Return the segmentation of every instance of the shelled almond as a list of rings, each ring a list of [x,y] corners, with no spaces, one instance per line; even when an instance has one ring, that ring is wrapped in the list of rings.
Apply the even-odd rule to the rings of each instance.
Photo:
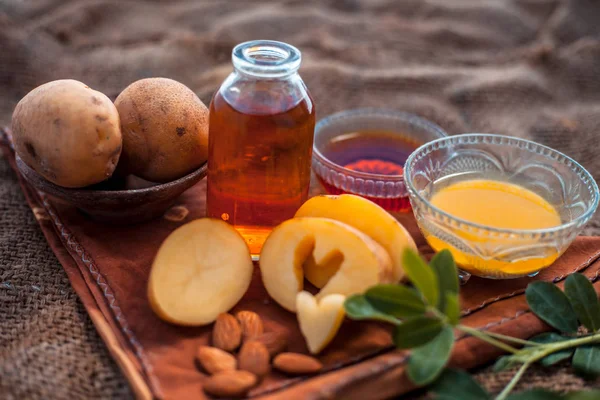
[[[271,370],[269,353],[265,345],[260,342],[251,340],[244,343],[242,346],[238,356],[238,365],[240,370],[245,370],[254,374],[258,377],[261,378],[267,375]]]
[[[323,367],[322,363],[315,358],[304,354],[287,352],[288,353],[282,353],[275,357],[273,361],[274,367],[280,371],[292,375],[299,375],[312,374],[320,371]]]
[[[271,358],[282,352],[286,349],[287,345],[287,339],[285,334],[281,332],[267,332],[252,340],[257,341],[265,345],[265,346],[268,351]]]
[[[211,376],[204,381],[203,387],[206,392],[217,397],[239,397],[245,395],[257,382],[257,377],[248,371],[236,370],[234,371],[224,371]]]
[[[239,322],[233,315],[226,313],[222,313],[217,318],[213,329],[212,338],[212,342],[213,346],[223,350],[231,352],[237,349],[241,343],[242,335],[242,331]]]
[[[250,311],[241,311],[236,314],[236,317],[239,322],[242,332],[242,336],[244,341],[257,337],[263,334],[264,328],[262,321],[260,317],[257,313]]]
[[[237,361],[234,356],[216,347],[204,346],[200,346],[197,351],[196,358],[205,371],[210,374],[214,374],[225,371],[232,371],[237,369]]]
[[[298,375],[313,374],[319,372],[323,367],[320,361],[313,357],[304,354],[288,352],[282,353],[287,345],[287,333],[280,331],[264,332],[264,325],[262,319],[257,313],[250,311],[240,311],[235,316],[225,313],[219,315],[213,328],[212,337],[212,346],[200,346],[197,351],[197,359],[204,371],[210,375],[204,382],[203,386],[206,393],[219,397],[236,397],[243,396],[263,378],[268,375],[273,367],[289,375]],[[232,354],[239,348],[237,358]]]

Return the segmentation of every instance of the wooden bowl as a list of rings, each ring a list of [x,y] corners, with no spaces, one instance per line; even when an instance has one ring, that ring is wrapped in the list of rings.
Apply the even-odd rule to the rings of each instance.
[[[95,220],[102,222],[116,224],[131,224],[147,221],[162,216],[181,194],[205,177],[207,172],[207,163],[182,178],[166,183],[159,184],[150,182],[131,176],[124,178],[112,178],[102,183],[84,188],[78,188],[74,189],[61,187],[48,181],[27,165],[16,154],[16,165],[26,181],[36,189],[43,192],[52,197],[75,207]]]

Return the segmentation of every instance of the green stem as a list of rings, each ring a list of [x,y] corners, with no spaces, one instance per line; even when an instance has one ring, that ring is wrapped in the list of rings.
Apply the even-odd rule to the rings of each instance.
[[[570,348],[585,345],[587,344],[600,343],[600,332],[593,335],[575,339],[571,339],[556,343],[542,344],[540,351],[535,353],[526,361],[522,365],[515,375],[508,384],[496,398],[495,400],[502,400],[506,399],[508,395],[522,376],[528,367],[533,363],[553,353]]]
[[[430,306],[428,307],[427,308],[427,312],[431,313],[434,316],[439,319],[444,323],[448,323],[448,317],[437,309],[436,307]]]
[[[515,375],[504,389],[499,394],[495,399],[496,400],[502,400],[506,399],[509,394],[520,379],[531,363],[529,362],[525,362],[520,368]]]
[[[531,359],[528,361],[534,362],[539,360],[551,354],[556,352],[574,347],[577,347],[585,345],[590,344],[600,343],[600,333],[596,333],[596,334],[579,338],[573,339],[569,339],[564,341],[553,343],[544,344],[541,350],[532,355]]]
[[[457,325],[456,328],[475,337],[476,337],[505,351],[514,354],[518,352],[517,349],[505,343],[499,341],[493,338],[486,333],[483,332],[474,328],[462,325]]]
[[[485,331],[486,334],[497,339],[503,340],[507,342],[512,342],[518,344],[529,346],[538,346],[542,345],[542,344],[535,342],[521,339],[501,334],[489,331]]]

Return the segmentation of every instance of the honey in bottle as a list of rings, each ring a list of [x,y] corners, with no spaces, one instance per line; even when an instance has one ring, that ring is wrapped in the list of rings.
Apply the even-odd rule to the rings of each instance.
[[[234,69],[213,97],[210,107],[207,211],[208,217],[219,218],[232,224],[242,235],[248,244],[255,260],[266,238],[274,226],[292,217],[308,196],[315,117],[314,104],[298,72],[302,55],[297,49],[285,43],[270,41],[253,41],[240,44],[234,48],[232,55]]]

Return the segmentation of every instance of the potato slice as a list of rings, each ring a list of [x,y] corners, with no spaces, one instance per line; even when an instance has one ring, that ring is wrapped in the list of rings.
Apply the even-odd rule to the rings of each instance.
[[[303,291],[297,294],[296,302],[297,316],[300,328],[309,349],[312,354],[317,354],[323,350],[333,339],[337,333],[343,321],[345,314],[344,308],[345,296],[338,294],[332,294],[325,296],[319,301],[307,291]]]
[[[206,218],[193,221],[180,227],[170,234],[160,247],[154,261],[150,274],[148,288],[148,296],[151,307],[158,316],[164,320],[178,325],[195,326],[208,324],[214,321],[219,314],[229,311],[242,297],[248,288],[253,275],[253,265],[249,250],[244,240],[235,229],[224,221]]]
[[[284,222],[273,230],[263,246],[260,257],[260,267],[263,283],[269,295],[283,307],[292,312],[296,312],[296,294],[303,290],[304,279],[303,266],[312,253],[317,266],[321,261],[336,258],[331,255],[340,252],[343,257],[340,267],[316,296],[319,299],[330,294],[340,294],[348,296],[357,293],[361,293],[369,287],[382,282],[392,282],[392,265],[388,253],[376,242],[361,232],[344,223],[326,218],[296,218]]]
[[[389,254],[392,259],[395,283],[401,281],[405,276],[402,264],[402,254],[406,248],[417,249],[413,239],[405,228],[388,212],[376,204],[362,197],[348,194],[338,196],[326,195],[313,197],[303,204],[294,217],[318,217],[329,218],[343,222],[357,229],[370,237],[380,244]],[[335,268],[324,268],[316,271],[307,264],[306,269],[306,278],[318,288],[323,281],[327,281],[327,277],[322,275],[327,271],[331,272]]]

